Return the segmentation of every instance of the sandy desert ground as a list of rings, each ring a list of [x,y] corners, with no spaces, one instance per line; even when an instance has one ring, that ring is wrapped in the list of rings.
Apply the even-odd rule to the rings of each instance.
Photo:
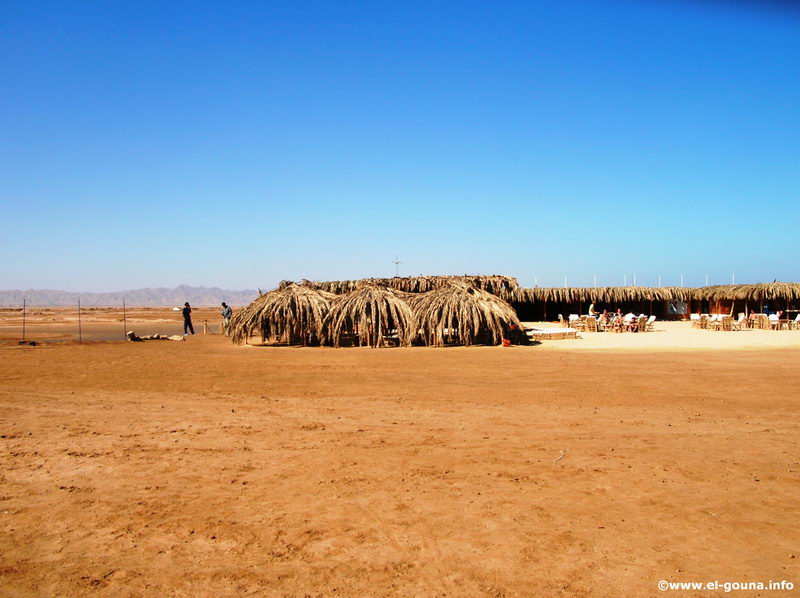
[[[63,341],[18,347],[15,313],[0,315],[0,596],[653,596],[659,581],[792,581],[800,589],[800,370],[800,332],[714,333],[669,323],[650,335],[592,335],[530,347],[347,349],[233,346],[217,335],[191,337],[185,342],[70,342],[72,322],[59,312],[33,324],[34,335]],[[180,318],[164,310],[133,310],[136,332],[180,332]],[[90,339],[122,331],[113,313],[100,311],[84,322]],[[677,591],[663,594],[708,596],[716,593]],[[789,592],[761,592],[764,596],[793,595]]]

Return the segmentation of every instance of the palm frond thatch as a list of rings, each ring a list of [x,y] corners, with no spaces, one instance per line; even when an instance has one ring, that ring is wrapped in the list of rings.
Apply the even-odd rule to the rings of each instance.
[[[388,278],[370,278],[355,280],[325,281],[315,282],[304,280],[300,284],[337,294],[346,294],[366,285],[374,285],[387,287],[408,293],[424,293],[450,284],[454,282],[462,282],[497,295],[503,296],[519,288],[516,278],[499,275],[472,275],[444,276],[433,276],[398,277]],[[291,281],[282,281],[281,286],[291,284]]]
[[[736,285],[717,285],[694,289],[694,298],[713,301],[724,300],[769,301],[781,300],[790,301],[800,299],[800,283],[774,281],[769,283],[744,284]]]
[[[427,345],[439,346],[456,343],[470,345],[482,342],[489,344],[497,344],[501,342],[505,330],[512,325],[522,326],[513,308],[506,302],[495,295],[462,282],[458,282],[441,287],[419,296],[414,302],[414,312],[421,330],[422,339]]]
[[[646,301],[686,301],[692,297],[693,290],[685,287],[661,287],[624,286],[620,287],[568,287],[520,288],[511,293],[507,300],[514,302],[527,303],[549,302],[554,303],[570,303],[589,302],[616,303]]]
[[[376,284],[363,284],[348,294],[337,296],[331,303],[330,310],[324,324],[326,340],[337,348],[347,343],[348,338],[355,340],[361,345],[376,347],[386,345],[386,336],[395,334],[401,346],[410,346],[416,335],[417,331],[414,315],[402,292]]]
[[[252,334],[257,332],[261,334],[262,341],[272,337],[282,339],[288,344],[316,344],[323,340],[323,324],[334,295],[296,284],[283,284],[279,288],[261,295],[249,305],[233,316],[231,323],[231,338],[234,343],[242,343]]]

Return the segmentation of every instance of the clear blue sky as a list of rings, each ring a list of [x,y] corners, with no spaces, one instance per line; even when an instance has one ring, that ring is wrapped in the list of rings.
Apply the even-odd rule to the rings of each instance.
[[[622,284],[624,274],[642,284],[676,284],[682,272],[690,285],[731,281],[799,280],[800,182],[800,13],[778,2],[761,9],[754,3],[589,0],[581,2],[459,3],[429,2],[300,3],[232,2],[5,2],[0,10],[0,197],[2,208],[0,288],[56,288],[91,291],[185,284],[241,288],[268,287],[285,278],[335,279],[393,275],[395,253],[401,257],[401,274],[501,273],[518,276],[523,284],[572,285]]]

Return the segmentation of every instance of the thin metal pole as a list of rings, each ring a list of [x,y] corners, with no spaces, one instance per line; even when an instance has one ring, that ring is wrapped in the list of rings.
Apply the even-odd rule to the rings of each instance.
[[[25,341],[26,327],[26,300],[24,297],[23,302],[23,310],[22,331],[22,340]]]
[[[123,299],[123,339],[127,339],[127,334],[126,315],[126,302],[124,298]]]
[[[658,287],[660,288],[662,284],[661,281],[661,274],[659,274],[658,277]]]
[[[624,282],[623,286],[627,286],[627,274],[625,274],[624,277]]]
[[[636,284],[636,275],[634,272],[633,277],[633,285],[635,288]]]
[[[78,319],[79,343],[82,343],[82,336],[81,317],[81,310],[80,299],[78,299]]]
[[[681,283],[680,286],[683,287],[684,285],[684,275],[682,274],[681,273],[680,278]]]

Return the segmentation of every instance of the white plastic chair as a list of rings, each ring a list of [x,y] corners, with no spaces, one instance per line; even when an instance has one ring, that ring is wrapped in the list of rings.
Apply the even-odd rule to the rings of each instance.
[[[778,314],[770,314],[768,317],[769,322],[770,326],[773,330],[778,330],[780,327],[780,321],[777,315]]]

